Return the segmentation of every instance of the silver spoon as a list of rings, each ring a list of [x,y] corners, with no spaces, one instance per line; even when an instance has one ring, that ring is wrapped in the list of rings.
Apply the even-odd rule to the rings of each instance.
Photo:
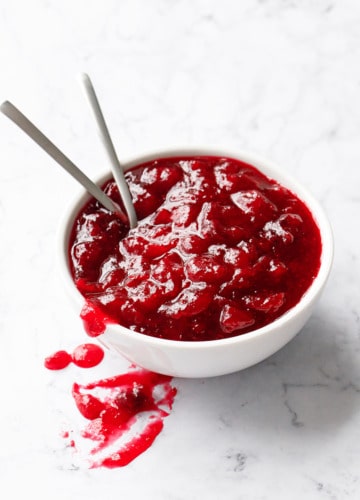
[[[116,213],[125,222],[129,221],[126,216],[115,202],[109,197],[92,181],[54,144],[18,109],[10,101],[6,101],[1,104],[0,108],[1,112],[11,120],[31,138],[46,152],[72,176],[95,198],[106,208],[112,212]]]
[[[83,73],[80,77],[86,95],[98,126],[99,133],[106,151],[109,157],[111,169],[119,190],[123,204],[129,220],[130,228],[133,228],[137,226],[137,218],[132,199],[124,174],[124,173],[119,161],[112,141],[98,100],[92,83],[89,76],[87,74]]]

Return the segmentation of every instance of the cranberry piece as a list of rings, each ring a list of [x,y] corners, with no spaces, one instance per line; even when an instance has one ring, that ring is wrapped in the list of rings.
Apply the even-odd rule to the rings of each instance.
[[[279,221],[284,230],[287,230],[292,233],[297,233],[299,228],[301,228],[302,224],[303,224],[303,220],[300,215],[293,213],[284,213],[286,214],[282,214],[279,218]]]
[[[266,282],[270,281],[274,285],[280,281],[283,276],[287,273],[288,269],[285,264],[278,259],[272,258],[268,255],[260,257],[253,267],[254,272],[258,275],[258,279],[266,280]]]
[[[109,181],[105,186],[103,190],[108,196],[114,200],[117,204],[121,206],[122,204],[120,195],[117,184],[115,181]]]
[[[240,309],[236,307],[227,304],[221,309],[220,320],[220,325],[222,330],[226,333],[231,333],[237,330],[240,330],[253,325],[255,321],[254,317],[248,312]]]
[[[101,283],[103,288],[108,288],[119,285],[123,280],[125,276],[125,272],[122,268],[118,268],[110,271],[105,274],[103,272],[99,280],[100,284]],[[96,290],[93,291],[96,293]]]
[[[224,226],[229,226],[238,224],[240,218],[242,214],[238,207],[233,204],[227,203],[228,204],[217,203],[215,206],[216,216]]]
[[[148,312],[156,310],[161,304],[163,299],[160,286],[153,280],[148,279],[140,282],[137,286],[127,287],[128,296],[137,307],[141,307],[143,310]]]
[[[234,203],[240,210],[245,220],[249,223],[253,224],[254,227],[261,227],[264,223],[270,219],[276,214],[277,210],[276,206],[264,195],[260,191],[253,189],[255,190],[240,191],[231,195],[231,198]]]
[[[174,269],[179,270],[183,268],[183,260],[181,256],[175,251],[170,251],[165,255],[158,259],[154,262],[156,266],[160,265],[161,263],[162,268],[164,271]]]
[[[115,400],[115,404],[118,409],[124,410],[133,415],[142,411],[150,410],[153,406],[152,397],[151,393],[148,392],[144,386],[139,384],[135,382],[132,386],[126,387],[122,390]]]
[[[153,223],[157,225],[167,224],[171,223],[172,219],[172,213],[169,209],[165,208],[161,208],[155,212],[153,220]]]
[[[174,298],[181,292],[183,279],[185,278],[182,259],[177,253],[169,253],[154,264],[151,275],[154,280],[158,283],[161,288],[161,293],[164,300],[169,300]]]
[[[185,253],[190,254],[194,253],[195,254],[200,254],[207,250],[208,246],[208,242],[196,234],[191,234],[181,237],[179,244],[179,248]]]
[[[248,231],[242,227],[234,225],[232,226],[225,226],[221,229],[221,233],[225,240],[227,244],[232,245],[232,244],[236,244],[247,238],[248,234]]]
[[[177,183],[183,176],[181,168],[175,164],[171,164],[167,165],[156,165],[152,167],[146,167],[143,171],[141,175],[140,182],[145,185],[155,193],[158,194],[167,193],[173,185]]]
[[[147,246],[144,248],[144,254],[145,256],[150,258],[150,259],[162,256],[172,249],[176,244],[176,239],[168,242],[155,241],[157,240],[150,242],[149,242]]]
[[[140,268],[135,270],[124,279],[123,284],[126,290],[130,290],[135,288],[140,285],[145,281],[147,281],[150,277],[150,272],[151,271]]]
[[[252,309],[265,313],[275,312],[282,307],[285,301],[285,294],[281,292],[275,293],[267,292],[269,293],[258,295],[249,295],[244,298],[246,305]]]
[[[221,190],[229,193],[233,193],[241,189],[253,189],[258,187],[256,180],[251,179],[251,172],[242,165],[241,164],[225,160],[224,162],[217,165],[214,170],[215,178],[217,184]]]
[[[105,256],[103,250],[99,244],[92,242],[80,242],[75,244],[72,249],[72,257],[73,261],[76,271],[76,277],[80,277],[86,275],[91,281],[96,281],[98,274],[94,265],[94,261],[97,262],[101,261],[102,257]]]
[[[219,293],[224,296],[229,297],[241,297],[244,289],[245,290],[252,286],[255,274],[253,268],[240,268],[235,270],[232,277],[229,281],[224,283],[220,288]]]
[[[159,309],[160,312],[164,312],[165,314],[174,318],[179,318],[193,316],[205,310],[213,299],[214,289],[205,283],[197,283],[191,285],[183,290],[172,303],[162,305]]]
[[[269,263],[268,271],[268,275],[271,280],[274,284],[280,281],[288,271],[287,267],[284,263],[277,259],[272,259]]]
[[[225,263],[221,263],[219,258],[210,254],[204,254],[202,255],[198,255],[191,258],[186,262],[185,268],[188,278],[192,281],[203,281],[209,283],[220,283],[230,277],[232,273],[230,266]]]
[[[146,311],[142,308],[140,303],[137,303],[133,300],[129,299],[125,299],[120,301],[120,305],[116,302],[114,304],[117,310],[117,313],[114,313],[114,317],[117,314],[119,318],[119,322],[124,325],[129,327],[133,325],[138,325],[139,327],[146,324],[147,320],[145,315]]]
[[[167,205],[172,208],[177,205],[182,204],[199,204],[198,192],[199,191],[190,186],[186,186],[185,183],[179,183],[171,189],[166,199]]]
[[[250,266],[251,258],[248,250],[242,247],[237,248],[231,247],[225,250],[224,255],[224,262],[231,264],[235,268],[246,268]]]
[[[164,254],[170,250],[176,245],[176,241],[171,232],[171,226],[162,225],[158,226],[149,224],[144,224],[138,231],[139,235],[128,237],[135,240],[139,240],[140,244],[138,245],[134,243],[134,252],[142,255],[151,260]],[[124,248],[129,252],[129,248]]]
[[[172,210],[172,220],[175,227],[186,227],[195,220],[197,216],[199,211],[198,207],[194,204],[184,204],[177,207]]]
[[[215,202],[205,202],[202,206],[201,210],[198,217],[198,230],[202,237],[209,240],[213,243],[219,242],[223,239],[221,235],[222,225],[218,217],[219,211],[219,204]]]
[[[264,226],[261,236],[273,244],[276,244],[277,241],[279,241],[286,245],[293,243],[294,239],[293,234],[289,231],[284,229],[280,221],[278,220],[267,222]]]
[[[144,250],[147,246],[148,242],[148,240],[141,236],[137,235],[138,236],[129,235],[121,241],[121,251],[122,253],[135,254],[141,255],[144,251]]]
[[[214,172],[211,160],[206,165],[202,160],[193,160],[185,161],[182,165],[183,170],[188,176],[190,184],[197,193],[197,200],[205,200],[210,199],[213,191],[213,187],[215,183]]]
[[[144,218],[152,213],[161,205],[162,199],[145,189],[140,187],[136,188],[132,185],[129,185],[130,189],[133,200],[134,207],[138,217],[140,219]]]

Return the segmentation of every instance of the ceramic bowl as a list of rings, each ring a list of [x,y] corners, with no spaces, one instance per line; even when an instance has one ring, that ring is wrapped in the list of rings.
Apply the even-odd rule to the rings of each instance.
[[[149,370],[171,376],[191,378],[219,376],[241,370],[256,364],[270,356],[287,344],[302,328],[309,318],[326,283],[331,267],[333,255],[333,242],[331,229],[327,217],[319,204],[306,189],[271,162],[251,153],[203,149],[183,149],[159,151],[123,162],[123,166],[125,170],[141,163],[159,158],[180,156],[209,155],[236,158],[254,166],[270,178],[274,179],[297,195],[311,211],[320,231],[322,242],[321,265],[317,276],[298,304],[270,324],[248,333],[226,339],[196,342],[168,340],[156,338],[132,331],[119,325],[110,324],[98,339],[104,346],[114,350],[131,362]],[[71,229],[75,218],[81,208],[89,198],[88,193],[81,193],[70,205],[60,226],[59,239],[60,271],[70,298],[79,315],[85,299],[76,288],[71,275],[68,257],[68,248]],[[100,185],[111,176],[109,172],[96,181]]]

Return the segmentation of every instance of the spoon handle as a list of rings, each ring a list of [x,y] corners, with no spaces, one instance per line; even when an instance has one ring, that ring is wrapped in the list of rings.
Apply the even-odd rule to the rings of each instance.
[[[90,78],[87,74],[83,73],[80,77],[87,97],[95,118],[99,130],[100,136],[110,161],[111,168],[121,196],[125,210],[128,216],[130,227],[133,228],[137,226],[137,218],[130,192],[125,178],[124,173],[119,161],[107,126],[97,96]]]
[[[94,197],[107,209],[118,214],[124,221],[128,220],[117,205],[68,158],[64,154],[60,149],[56,146],[19,110],[9,101],[4,101],[0,107],[1,112],[11,120],[31,138],[47,153],[71,175]]]

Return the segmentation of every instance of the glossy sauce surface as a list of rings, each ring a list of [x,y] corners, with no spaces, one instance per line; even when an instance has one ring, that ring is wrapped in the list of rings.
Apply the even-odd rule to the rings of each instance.
[[[104,209],[94,199],[87,203],[76,219],[70,239],[69,254],[74,281],[85,298],[85,304],[81,314],[88,334],[94,336],[103,333],[107,323],[118,323],[138,332],[166,339],[195,341],[221,339],[245,333],[268,324],[298,303],[318,273],[321,254],[321,240],[318,228],[305,204],[292,193],[251,166],[234,159],[204,156],[189,158],[168,158],[142,164],[125,173],[139,220],[138,227],[129,231],[118,218]],[[117,188],[112,180],[103,187],[107,194],[120,204]]]

